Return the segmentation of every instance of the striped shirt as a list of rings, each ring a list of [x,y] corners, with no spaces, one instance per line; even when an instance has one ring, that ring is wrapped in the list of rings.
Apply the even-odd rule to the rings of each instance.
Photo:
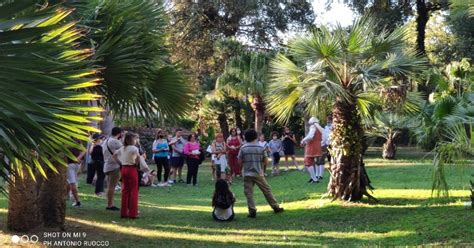
[[[244,177],[247,176],[254,177],[259,176],[263,176],[263,171],[262,169],[264,160],[268,157],[267,156],[263,147],[256,143],[246,143],[241,147],[239,152],[238,157],[242,162],[243,172]]]

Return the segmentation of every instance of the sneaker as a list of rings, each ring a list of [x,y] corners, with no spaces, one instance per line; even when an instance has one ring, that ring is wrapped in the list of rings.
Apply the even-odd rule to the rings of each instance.
[[[319,183],[319,178],[318,180],[311,182],[314,183]]]
[[[176,184],[177,182],[177,180],[173,180],[173,184]]]
[[[77,208],[81,207],[81,205],[80,201],[73,203],[72,206]]]
[[[115,211],[121,210],[117,207],[115,206],[111,206],[113,207],[106,207],[106,210]]]
[[[256,211],[252,211],[254,212],[249,212],[248,216],[246,217],[251,218],[256,218]]]
[[[151,184],[151,187],[158,187],[160,185],[156,184]]]
[[[168,180],[168,184],[173,184],[176,183],[172,180]]]
[[[170,184],[166,182],[162,184],[161,187],[169,187],[170,185]]]
[[[115,191],[121,191],[121,188],[118,184],[115,188]]]
[[[317,178],[320,180],[322,180],[324,178],[320,176],[320,177]]]
[[[274,213],[280,213],[284,212],[284,208],[279,207],[277,208],[272,209],[274,210]]]
[[[312,178],[310,178],[307,183],[313,183],[314,182]]]
[[[179,179],[178,183],[179,182],[180,183],[184,183],[184,180],[183,179]]]
[[[104,192],[100,192],[95,195],[99,197],[104,197],[106,194]]]

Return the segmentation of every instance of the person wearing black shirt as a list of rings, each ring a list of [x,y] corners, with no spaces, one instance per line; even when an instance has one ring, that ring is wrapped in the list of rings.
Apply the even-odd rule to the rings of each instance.
[[[105,174],[103,169],[104,167],[104,160],[102,144],[103,140],[103,136],[99,134],[92,135],[93,143],[89,151],[91,155],[91,161],[88,165],[87,174],[87,183],[92,185],[94,177],[95,177],[97,173],[95,188],[95,194],[100,196],[104,194],[104,184]]]

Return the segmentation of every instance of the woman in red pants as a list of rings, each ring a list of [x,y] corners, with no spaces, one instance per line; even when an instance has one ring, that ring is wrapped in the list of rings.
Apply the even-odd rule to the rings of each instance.
[[[121,166],[122,189],[121,206],[121,218],[138,218],[138,168],[140,154],[138,148],[134,145],[136,145],[138,136],[133,133],[127,133],[125,136],[123,146],[118,150],[114,153],[113,158],[118,161]]]
[[[228,163],[231,169],[231,175],[234,176],[240,176],[241,174],[241,169],[239,165],[237,156],[239,152],[240,148],[242,144],[240,137],[237,132],[237,128],[233,128],[230,130],[230,134],[231,134],[227,140],[228,154]]]

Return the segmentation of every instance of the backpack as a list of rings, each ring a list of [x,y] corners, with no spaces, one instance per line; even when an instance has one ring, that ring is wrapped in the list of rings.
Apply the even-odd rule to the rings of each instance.
[[[233,198],[228,195],[217,195],[216,199],[216,203],[215,206],[221,209],[227,209],[232,206],[233,202]]]

